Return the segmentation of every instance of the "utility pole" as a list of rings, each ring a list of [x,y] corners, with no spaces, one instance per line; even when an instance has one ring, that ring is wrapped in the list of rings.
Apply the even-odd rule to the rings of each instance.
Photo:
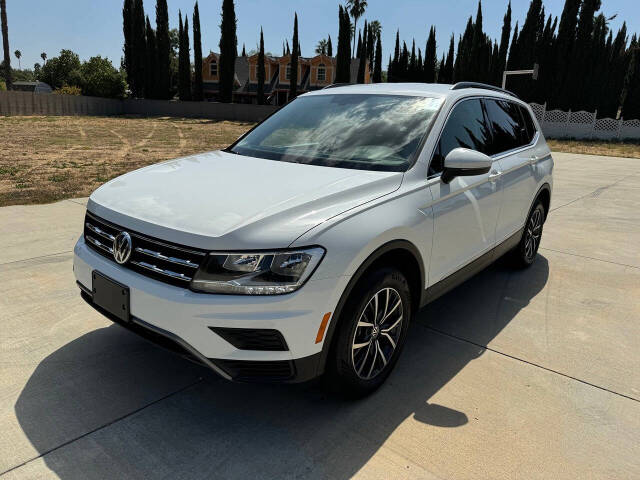
[[[539,71],[539,64],[535,63],[533,69],[527,70],[522,70],[504,71],[502,81],[502,88],[505,89],[506,85],[507,75],[532,75],[532,80],[537,80]]]

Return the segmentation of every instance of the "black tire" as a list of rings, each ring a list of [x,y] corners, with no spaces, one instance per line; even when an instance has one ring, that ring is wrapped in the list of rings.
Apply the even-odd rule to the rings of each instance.
[[[412,313],[411,308],[411,291],[405,276],[398,270],[387,266],[374,271],[362,278],[347,300],[338,320],[337,328],[327,362],[325,381],[330,389],[348,397],[356,398],[364,396],[376,390],[386,379],[393,369],[404,345]],[[375,295],[380,309],[374,315]]]
[[[545,209],[542,202],[538,200],[532,209],[527,219],[521,239],[517,246],[511,253],[512,264],[517,268],[527,268],[532,265],[536,258],[542,236],[544,222],[546,217]]]

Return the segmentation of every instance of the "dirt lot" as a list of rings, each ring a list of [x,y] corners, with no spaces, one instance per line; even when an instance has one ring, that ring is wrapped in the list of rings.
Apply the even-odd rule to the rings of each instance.
[[[0,205],[43,203],[65,198],[86,196],[102,183],[127,171],[164,160],[227,146],[252,125],[245,123],[196,119],[107,117],[0,117]]]
[[[86,196],[101,184],[118,175],[146,165],[181,156],[215,149],[226,146],[247,130],[252,124],[236,122],[194,119],[121,117],[0,117],[0,206],[19,204],[46,203],[61,199]],[[640,143],[625,143],[549,140],[552,151],[640,158]]]

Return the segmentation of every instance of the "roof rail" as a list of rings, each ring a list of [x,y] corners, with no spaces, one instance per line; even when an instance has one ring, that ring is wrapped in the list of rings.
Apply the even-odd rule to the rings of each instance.
[[[469,88],[475,88],[495,91],[507,94],[517,98],[520,98],[516,94],[508,90],[500,88],[495,86],[477,82],[459,82],[451,87],[451,90],[457,90]]]
[[[347,86],[354,85],[354,83],[334,83],[321,88],[324,89],[329,89],[334,88]]]

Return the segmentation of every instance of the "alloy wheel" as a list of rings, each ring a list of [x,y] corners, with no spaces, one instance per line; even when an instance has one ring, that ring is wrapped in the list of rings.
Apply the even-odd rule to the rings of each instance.
[[[396,349],[401,335],[404,309],[402,299],[398,291],[393,288],[383,288],[372,296],[363,310],[358,320],[353,338],[351,355],[353,367],[358,377],[364,380],[370,380],[382,372],[391,359]]]
[[[532,261],[536,254],[538,249],[541,237],[543,221],[542,220],[542,212],[540,208],[536,208],[531,216],[526,228],[525,247],[524,245],[525,256],[528,261]]]

